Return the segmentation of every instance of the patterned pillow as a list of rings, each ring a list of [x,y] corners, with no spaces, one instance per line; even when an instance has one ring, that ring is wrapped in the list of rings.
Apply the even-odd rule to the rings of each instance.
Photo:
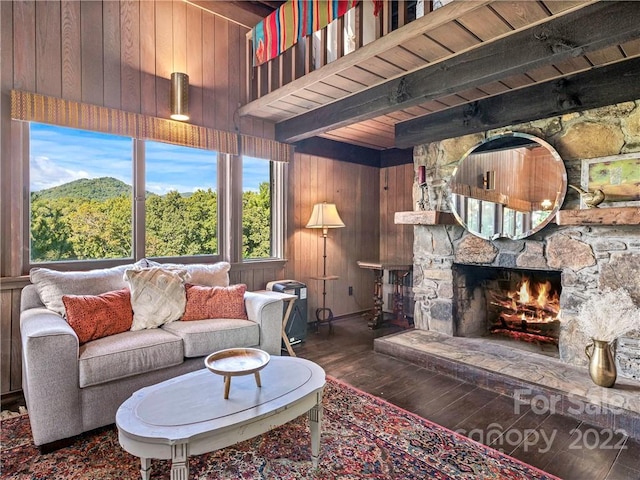
[[[247,286],[243,284],[239,284],[227,287],[210,287],[186,284],[186,296],[187,300],[184,314],[180,320],[186,321],[221,318],[244,319],[248,319],[244,302],[244,296]]]
[[[139,330],[159,327],[164,324],[180,319],[184,312],[186,301],[184,282],[188,274],[186,270],[176,269],[166,269],[158,267],[153,267],[134,270],[126,270],[125,277],[130,286],[131,294],[131,302],[133,310],[133,323],[130,330]]]
[[[66,320],[76,333],[81,344],[104,337],[127,331],[132,327],[133,315],[129,290],[125,288],[120,290],[105,293],[97,296],[89,295],[63,295],[62,300],[66,313]]]

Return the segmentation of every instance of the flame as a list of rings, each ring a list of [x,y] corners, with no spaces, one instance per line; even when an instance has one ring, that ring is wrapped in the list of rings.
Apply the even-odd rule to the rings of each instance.
[[[530,280],[525,277],[522,280],[516,291],[507,293],[508,298],[511,299],[512,309],[516,311],[521,311],[520,317],[522,320],[553,321],[559,318],[560,310],[559,299],[557,293],[553,291],[551,283],[548,281],[531,284]],[[518,307],[523,306],[531,307],[528,312]],[[534,312],[530,312],[533,308]]]
[[[525,278],[522,282],[518,293],[519,303],[524,304],[528,304],[530,303],[531,293],[529,289],[529,280]]]

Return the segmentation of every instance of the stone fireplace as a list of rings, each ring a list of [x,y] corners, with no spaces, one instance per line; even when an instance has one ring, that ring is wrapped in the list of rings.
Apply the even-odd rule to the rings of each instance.
[[[575,327],[576,314],[583,302],[599,289],[625,287],[636,304],[640,305],[640,231],[639,225],[558,225],[551,223],[535,234],[522,240],[497,239],[487,240],[472,235],[456,223],[436,224],[415,224],[414,231],[413,290],[415,303],[414,320],[416,329],[431,330],[453,336],[480,337],[491,339],[487,290],[507,281],[507,272],[547,275],[557,291],[561,313],[557,322],[557,353],[563,362],[578,365],[586,364],[584,349],[589,340],[582,337]],[[529,133],[545,140],[557,150],[564,161],[569,184],[581,185],[581,160],[640,151],[640,101],[636,101],[510,127],[509,130]],[[500,131],[491,131],[414,147],[414,165],[426,165],[428,188],[427,210],[449,211],[449,195],[446,186],[459,160],[467,150],[484,138]],[[619,375],[640,379],[640,339],[632,338],[618,341]],[[561,209],[580,209],[578,194],[569,190]],[[414,184],[414,200],[420,200],[422,191]],[[518,337],[515,323],[509,335]],[[540,338],[542,344],[553,343]]]
[[[634,226],[600,227],[561,227],[549,225],[535,236],[516,241],[504,239],[489,241],[468,234],[461,226],[415,226],[414,253],[414,296],[416,303],[414,318],[416,328],[435,331],[454,336],[489,336],[485,313],[477,314],[477,308],[461,312],[460,303],[478,303],[484,305],[488,302],[486,295],[473,294],[474,289],[486,290],[487,282],[500,282],[505,270],[524,273],[543,272],[548,276],[555,276],[558,284],[560,307],[562,311],[559,321],[558,352],[562,361],[578,365],[585,364],[584,350],[587,340],[576,331],[573,320],[580,305],[593,291],[603,286],[628,288],[635,301],[640,301],[640,229]],[[480,271],[472,282],[467,274],[460,278],[460,272],[465,265]],[[462,285],[471,281],[471,293],[461,294]]]

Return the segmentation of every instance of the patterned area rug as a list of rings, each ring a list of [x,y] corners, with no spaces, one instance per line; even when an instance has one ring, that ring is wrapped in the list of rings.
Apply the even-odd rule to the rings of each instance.
[[[334,379],[328,378],[323,399],[324,413],[322,428],[320,464],[314,471],[310,459],[310,439],[306,415],[290,423],[261,436],[215,452],[190,458],[190,477],[196,479],[484,479],[559,480],[555,477],[490,448],[475,442]],[[78,436],[72,445],[42,456],[32,442],[28,416],[24,414],[1,421],[1,478],[22,479],[139,479],[139,460],[121,449],[114,425]],[[169,479],[171,467],[167,461],[153,460],[151,479]]]

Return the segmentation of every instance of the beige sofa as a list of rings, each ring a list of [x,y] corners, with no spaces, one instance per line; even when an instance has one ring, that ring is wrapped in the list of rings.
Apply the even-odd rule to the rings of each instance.
[[[133,392],[143,387],[204,367],[204,357],[214,351],[234,347],[257,347],[273,355],[280,355],[283,302],[270,296],[249,292],[243,294],[248,319],[209,319],[185,322],[175,321],[160,327],[119,333],[80,344],[75,332],[55,305],[61,294],[96,295],[127,286],[122,273],[131,266],[81,272],[61,272],[39,269],[31,274],[32,283],[24,288],[22,293],[20,322],[23,363],[23,387],[35,444],[40,446],[76,435],[95,428],[114,423],[116,410]],[[228,267],[222,277],[228,286]]]

